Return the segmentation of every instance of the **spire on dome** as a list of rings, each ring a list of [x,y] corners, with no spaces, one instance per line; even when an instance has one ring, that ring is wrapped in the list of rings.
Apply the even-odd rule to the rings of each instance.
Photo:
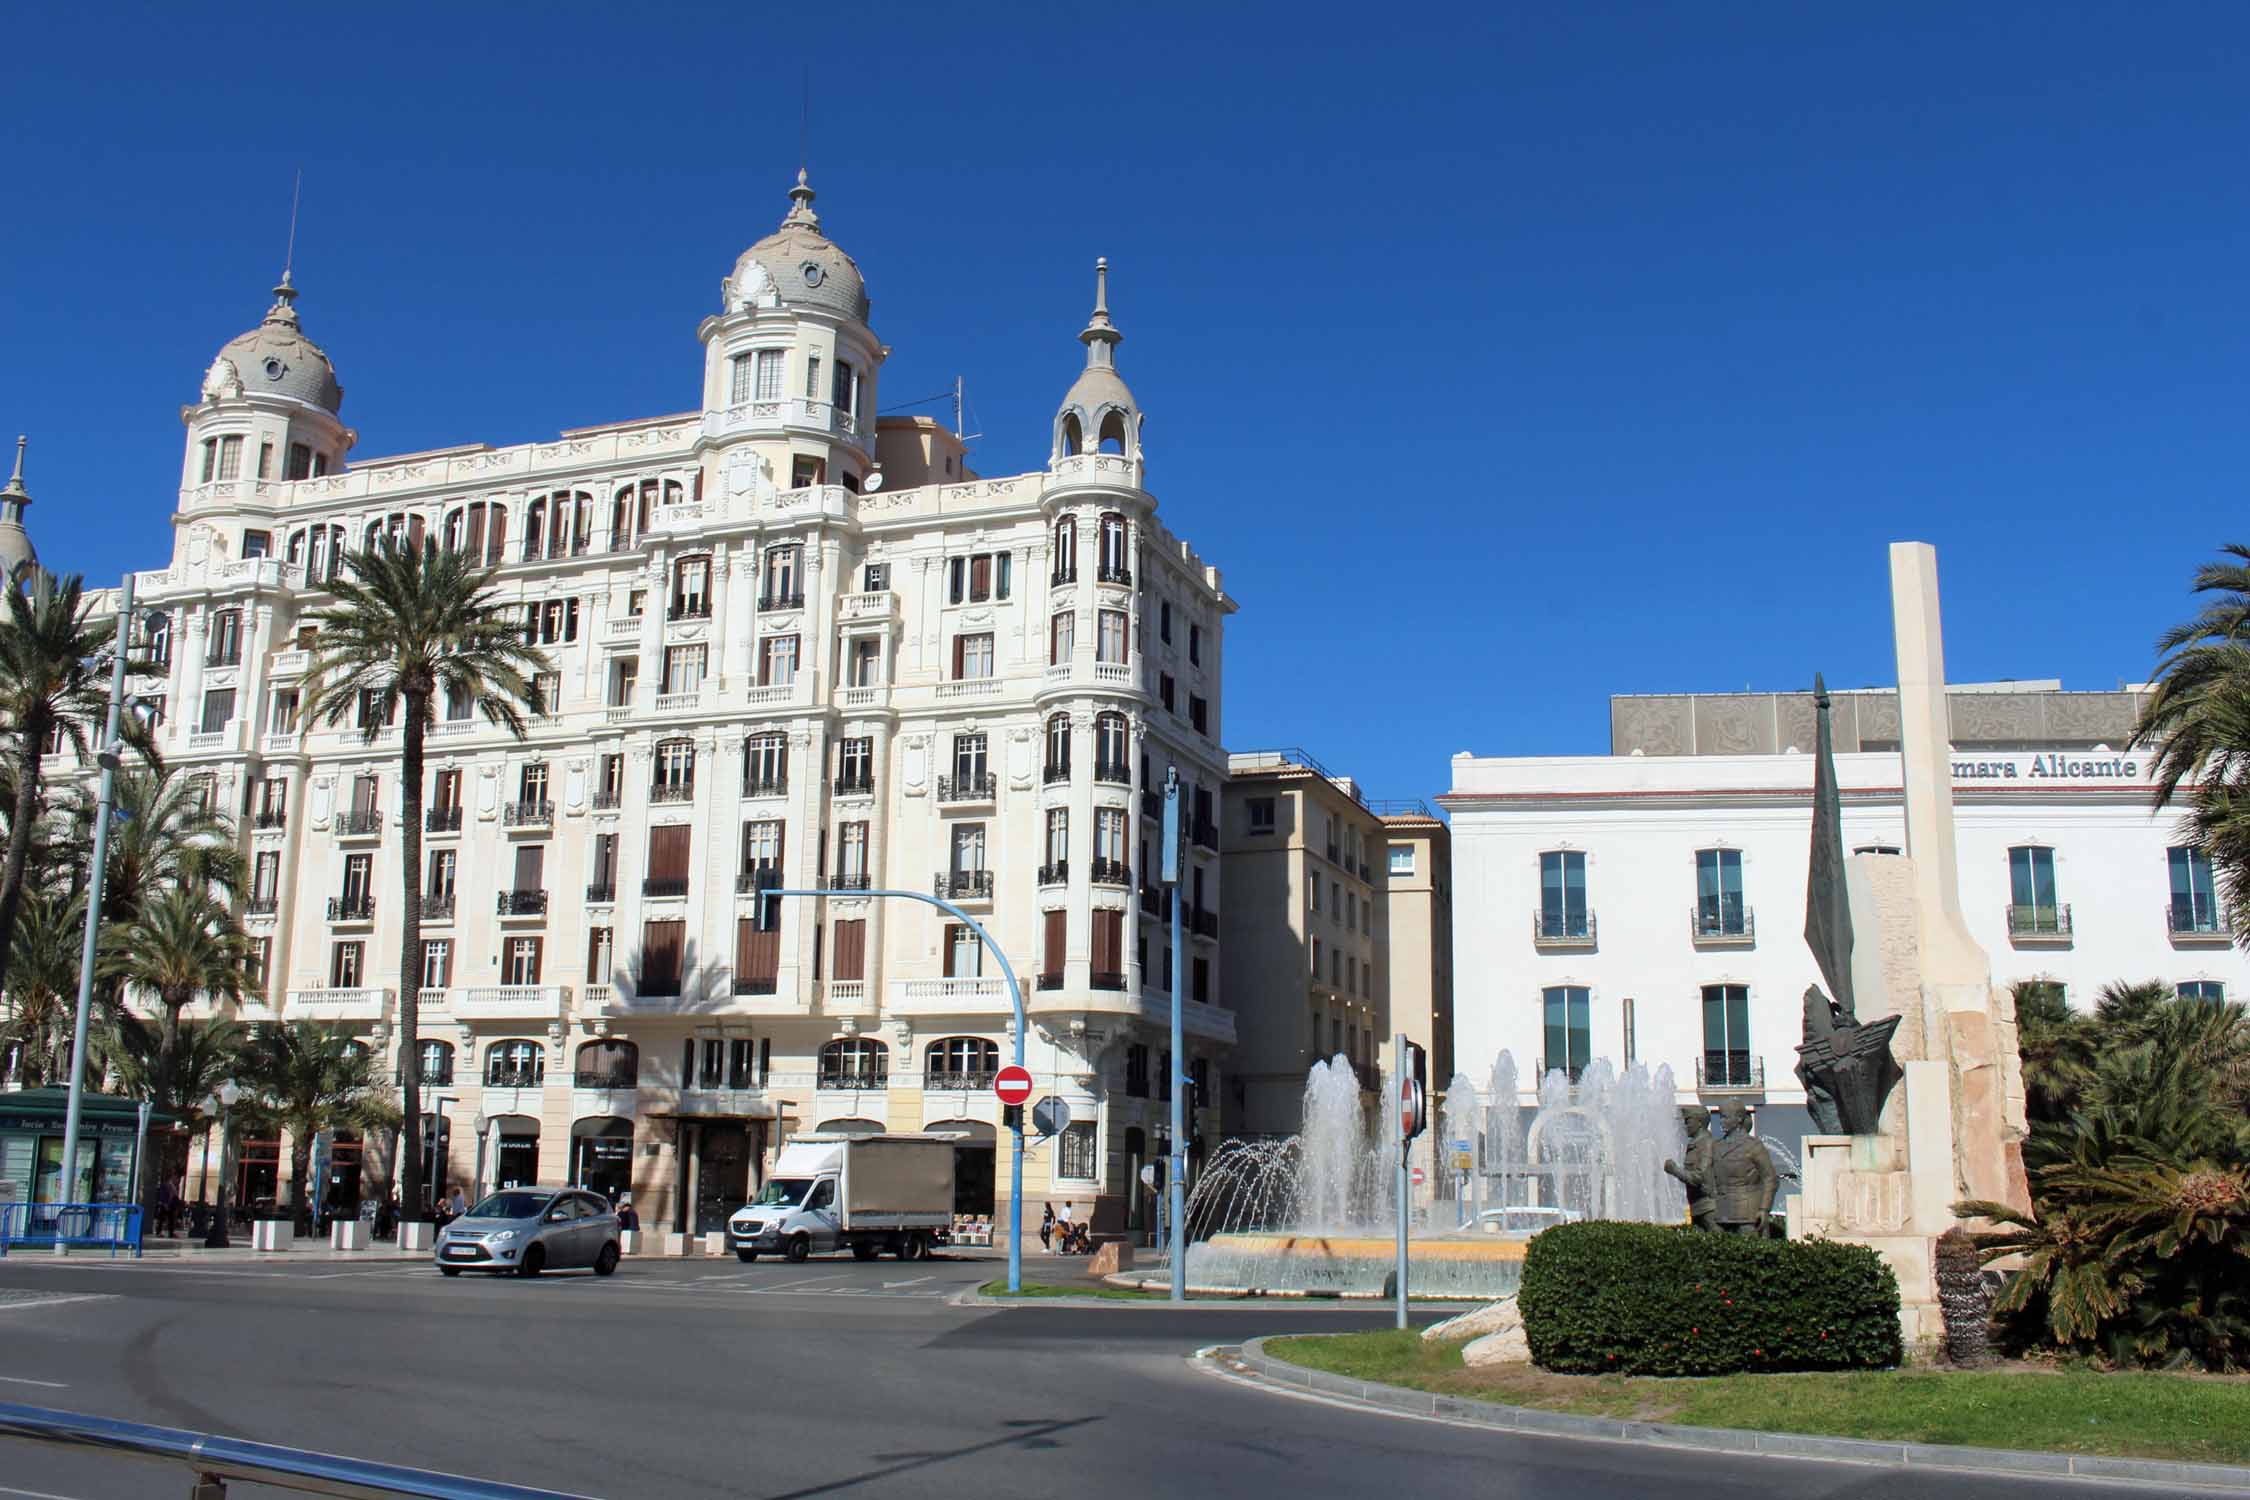
[[[1114,347],[1123,338],[1109,317],[1106,294],[1108,264],[1105,256],[1097,259],[1097,290],[1095,306],[1088,324],[1078,337],[1088,347],[1087,369],[1114,367]]]
[[[818,232],[820,224],[819,217],[812,207],[817,193],[809,186],[807,170],[801,166],[789,195],[793,205],[782,221],[782,228],[800,226]]]
[[[285,323],[294,326],[300,322],[293,305],[299,293],[293,285],[291,271],[286,265],[280,281],[272,290],[276,300],[266,313],[264,321]]]
[[[19,435],[13,472],[6,486],[0,489],[0,568],[12,584],[27,566],[36,564],[36,554],[23,523],[23,510],[32,501],[23,483],[23,466],[28,437]]]

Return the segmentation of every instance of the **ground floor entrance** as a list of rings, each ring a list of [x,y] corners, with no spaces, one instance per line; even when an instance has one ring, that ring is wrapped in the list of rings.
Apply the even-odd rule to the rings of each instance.
[[[538,1186],[540,1180],[539,1165],[539,1121],[529,1116],[511,1115],[500,1117],[493,1122],[494,1152],[491,1187],[497,1189]]]
[[[570,1181],[580,1187],[603,1194],[613,1204],[631,1191],[633,1128],[631,1122],[621,1118],[601,1117],[578,1120],[572,1127],[572,1153]]]
[[[764,1150],[765,1122],[753,1120],[711,1120],[681,1127],[693,1134],[691,1187],[685,1200],[693,1206],[689,1227],[692,1233],[705,1234],[723,1230],[727,1219],[750,1198],[753,1188],[753,1162]]]

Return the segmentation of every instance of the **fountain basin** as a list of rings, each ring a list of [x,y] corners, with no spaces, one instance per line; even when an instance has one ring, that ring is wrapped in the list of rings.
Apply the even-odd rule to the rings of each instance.
[[[1370,1234],[1283,1231],[1224,1233],[1188,1246],[1187,1279],[1193,1290],[1292,1295],[1381,1296],[1396,1266],[1396,1237]],[[1416,1236],[1409,1240],[1409,1293],[1414,1297],[1492,1299],[1516,1291],[1527,1240],[1495,1235]],[[1164,1279],[1147,1277],[1149,1285]]]

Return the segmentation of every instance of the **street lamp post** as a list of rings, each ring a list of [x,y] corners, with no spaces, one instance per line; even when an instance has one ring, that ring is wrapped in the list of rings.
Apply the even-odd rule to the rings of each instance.
[[[444,1107],[448,1104],[458,1102],[458,1096],[438,1095],[431,1099],[433,1126],[431,1134],[433,1163],[431,1194],[431,1206],[433,1214],[444,1201],[443,1187],[448,1155]]]
[[[1183,994],[1182,983],[1187,960],[1184,946],[1180,862],[1183,839],[1182,814],[1177,767],[1167,771],[1161,828],[1162,877],[1170,892],[1171,944],[1171,1040],[1169,1089],[1171,1146],[1165,1188],[1169,1201],[1170,1301],[1178,1305],[1186,1302],[1185,1235],[1185,1108],[1189,1074],[1184,1053]]]
[[[950,901],[920,892],[901,890],[836,890],[816,888],[812,889],[772,889],[762,893],[767,898],[800,897],[862,899],[880,898],[911,899],[943,910],[974,931],[984,948],[992,953],[1000,965],[1008,989],[1014,1017],[1014,1065],[1025,1066],[1027,1025],[1025,1007],[1018,979],[1003,950],[977,920]],[[1010,1221],[1008,1240],[1008,1289],[1013,1294],[1021,1291],[1024,1139],[1020,1111],[1012,1130]]]
[[[494,1122],[492,1117],[481,1107],[474,1123],[477,1137],[477,1149],[473,1201],[481,1201],[484,1195],[484,1188],[489,1134]]]
[[[240,1087],[230,1080],[217,1091],[213,1101],[218,1105],[221,1135],[219,1178],[215,1194],[216,1205],[213,1222],[204,1242],[205,1248],[229,1248],[227,1193],[231,1144],[231,1109],[241,1096]]]

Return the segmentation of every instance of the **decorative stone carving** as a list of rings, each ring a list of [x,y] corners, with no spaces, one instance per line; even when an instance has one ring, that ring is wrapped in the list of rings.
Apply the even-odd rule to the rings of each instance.
[[[480,821],[489,821],[497,818],[499,802],[499,766],[490,764],[479,766],[476,797],[477,815]]]
[[[205,400],[228,399],[242,396],[243,388],[236,366],[228,359],[222,357],[216,358],[207,371],[202,384],[202,395]]]

